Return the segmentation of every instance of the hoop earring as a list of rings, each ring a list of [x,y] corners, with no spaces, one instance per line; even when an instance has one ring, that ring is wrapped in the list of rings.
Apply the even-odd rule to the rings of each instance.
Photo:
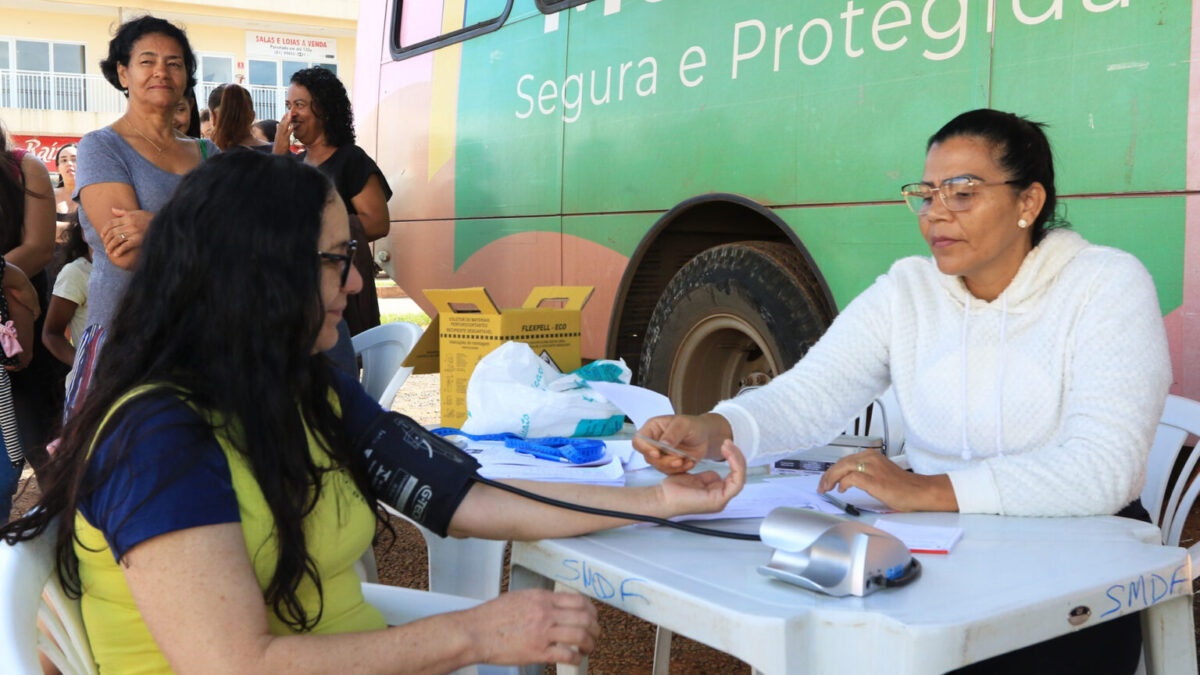
[[[1027,220],[1022,218],[1018,222],[1018,227],[1023,229],[1028,227],[1029,224]]]

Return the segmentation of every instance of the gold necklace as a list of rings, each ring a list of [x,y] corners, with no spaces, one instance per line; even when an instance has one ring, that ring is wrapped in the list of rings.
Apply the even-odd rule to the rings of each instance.
[[[136,127],[129,118],[123,118],[127,125],[134,129],[137,134],[147,141],[150,145],[156,149],[158,155],[161,156],[166,148],[161,147],[153,141]]]

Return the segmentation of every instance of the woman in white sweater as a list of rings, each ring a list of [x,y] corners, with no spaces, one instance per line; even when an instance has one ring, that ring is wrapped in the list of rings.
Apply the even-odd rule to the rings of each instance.
[[[1090,244],[1055,220],[1056,195],[1052,155],[1041,125],[1012,114],[984,109],[961,114],[930,138],[923,179],[902,188],[933,256],[902,259],[845,308],[819,342],[794,367],[764,387],[723,402],[704,415],[652,418],[641,432],[700,457],[718,458],[721,442],[731,438],[754,464],[772,460],[772,455],[827,443],[866,405],[891,385],[900,404],[912,473],[902,470],[875,450],[840,459],[822,478],[822,491],[860,487],[897,510],[1052,516],[1116,514],[1146,518],[1138,500],[1148,453],[1172,378],[1165,331],[1153,282],[1138,260],[1125,252]],[[695,464],[635,440],[635,445],[660,471],[683,472]]]

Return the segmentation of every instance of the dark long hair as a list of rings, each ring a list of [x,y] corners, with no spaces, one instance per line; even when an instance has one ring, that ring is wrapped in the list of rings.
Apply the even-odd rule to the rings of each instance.
[[[927,149],[954,137],[979,137],[993,145],[998,165],[1009,174],[1016,187],[1023,190],[1035,182],[1041,183],[1046,193],[1046,200],[1031,226],[1032,244],[1037,247],[1048,229],[1069,227],[1069,223],[1057,216],[1057,195],[1052,150],[1044,129],[1047,125],[1011,113],[983,108],[960,114],[945,125],[928,140]]]
[[[88,256],[90,249],[84,238],[82,227],[79,221],[79,211],[77,210],[68,214],[62,243],[56,245],[53,259],[50,266],[53,275],[57,276],[66,265],[81,257]]]
[[[307,549],[303,520],[318,501],[323,470],[314,464],[306,437],[305,424],[323,441],[334,465],[348,469],[360,491],[373,503],[362,460],[353,453],[329,401],[331,374],[326,357],[311,354],[323,317],[318,249],[322,210],[334,194],[328,181],[316,170],[285,157],[246,152],[220,154],[185,175],[170,202],[153,218],[139,260],[101,353],[91,390],[65,427],[60,446],[39,478],[42,494],[38,509],[0,529],[0,537],[12,542],[37,536],[58,515],[64,516],[57,537],[58,572],[69,590],[79,593],[77,561],[72,550],[74,514],[79,504],[122,467],[130,445],[149,430],[132,425],[133,431],[115,435],[131,406],[123,405],[104,423],[116,402],[136,386],[158,386],[145,395],[150,406],[178,396],[212,416],[196,423],[196,435],[211,438],[215,431],[228,432],[237,452],[245,457],[271,511],[278,544],[277,567],[264,595],[276,614],[296,630],[310,630],[321,618],[304,611],[295,592],[307,576],[321,593],[319,573]],[[194,463],[194,453],[181,446],[160,460],[167,468]],[[112,438],[112,451],[101,466],[88,468],[91,447]]]
[[[118,63],[128,68],[133,47],[137,40],[149,34],[160,34],[173,39],[178,42],[183,53],[185,68],[187,75],[185,90],[195,87],[195,75],[197,60],[184,31],[166,20],[149,15],[145,15],[121,25],[110,42],[107,58],[100,62],[101,71],[107,81],[128,97],[128,90],[121,85],[117,68]]]
[[[221,90],[216,106],[213,105],[213,96],[210,95],[209,104],[210,109],[217,109],[217,123],[212,140],[222,150],[226,150],[237,145],[250,134],[255,115],[252,98],[247,90],[236,84],[230,83],[217,88]]]
[[[278,121],[271,119],[266,119],[255,122],[252,126],[260,129],[268,141],[273,143],[277,132]]]
[[[325,68],[317,66],[299,70],[293,74],[290,81],[306,88],[311,95],[315,114],[322,120],[326,142],[335,148],[353,144],[355,140],[351,104],[344,86],[333,72]]]
[[[19,245],[23,239],[26,195],[41,196],[26,187],[22,166],[15,154],[8,150],[7,139],[3,126],[0,126],[0,254],[6,253]]]
[[[200,125],[201,122],[199,109],[195,94],[194,87],[188,87],[184,93],[184,97],[188,104],[190,109],[189,124],[185,134],[189,137],[197,139],[201,138]]]

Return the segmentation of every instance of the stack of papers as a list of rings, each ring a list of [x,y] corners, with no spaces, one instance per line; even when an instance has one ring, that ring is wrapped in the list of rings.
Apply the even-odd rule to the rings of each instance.
[[[883,519],[879,519],[874,523],[874,527],[894,535],[904,543],[912,553],[922,553],[947,554],[962,537],[963,533],[962,528],[943,526],[917,525]]]
[[[837,515],[846,515],[844,511],[828,502],[816,492],[816,488],[820,478],[820,473],[773,478],[747,483],[741,492],[731,500],[721,512],[706,514],[691,514],[678,517],[673,520],[703,520],[733,518],[762,518],[779,506],[810,509]],[[863,490],[852,488],[843,493],[834,493],[838,498],[857,507],[864,512],[885,513],[893,511]]]

